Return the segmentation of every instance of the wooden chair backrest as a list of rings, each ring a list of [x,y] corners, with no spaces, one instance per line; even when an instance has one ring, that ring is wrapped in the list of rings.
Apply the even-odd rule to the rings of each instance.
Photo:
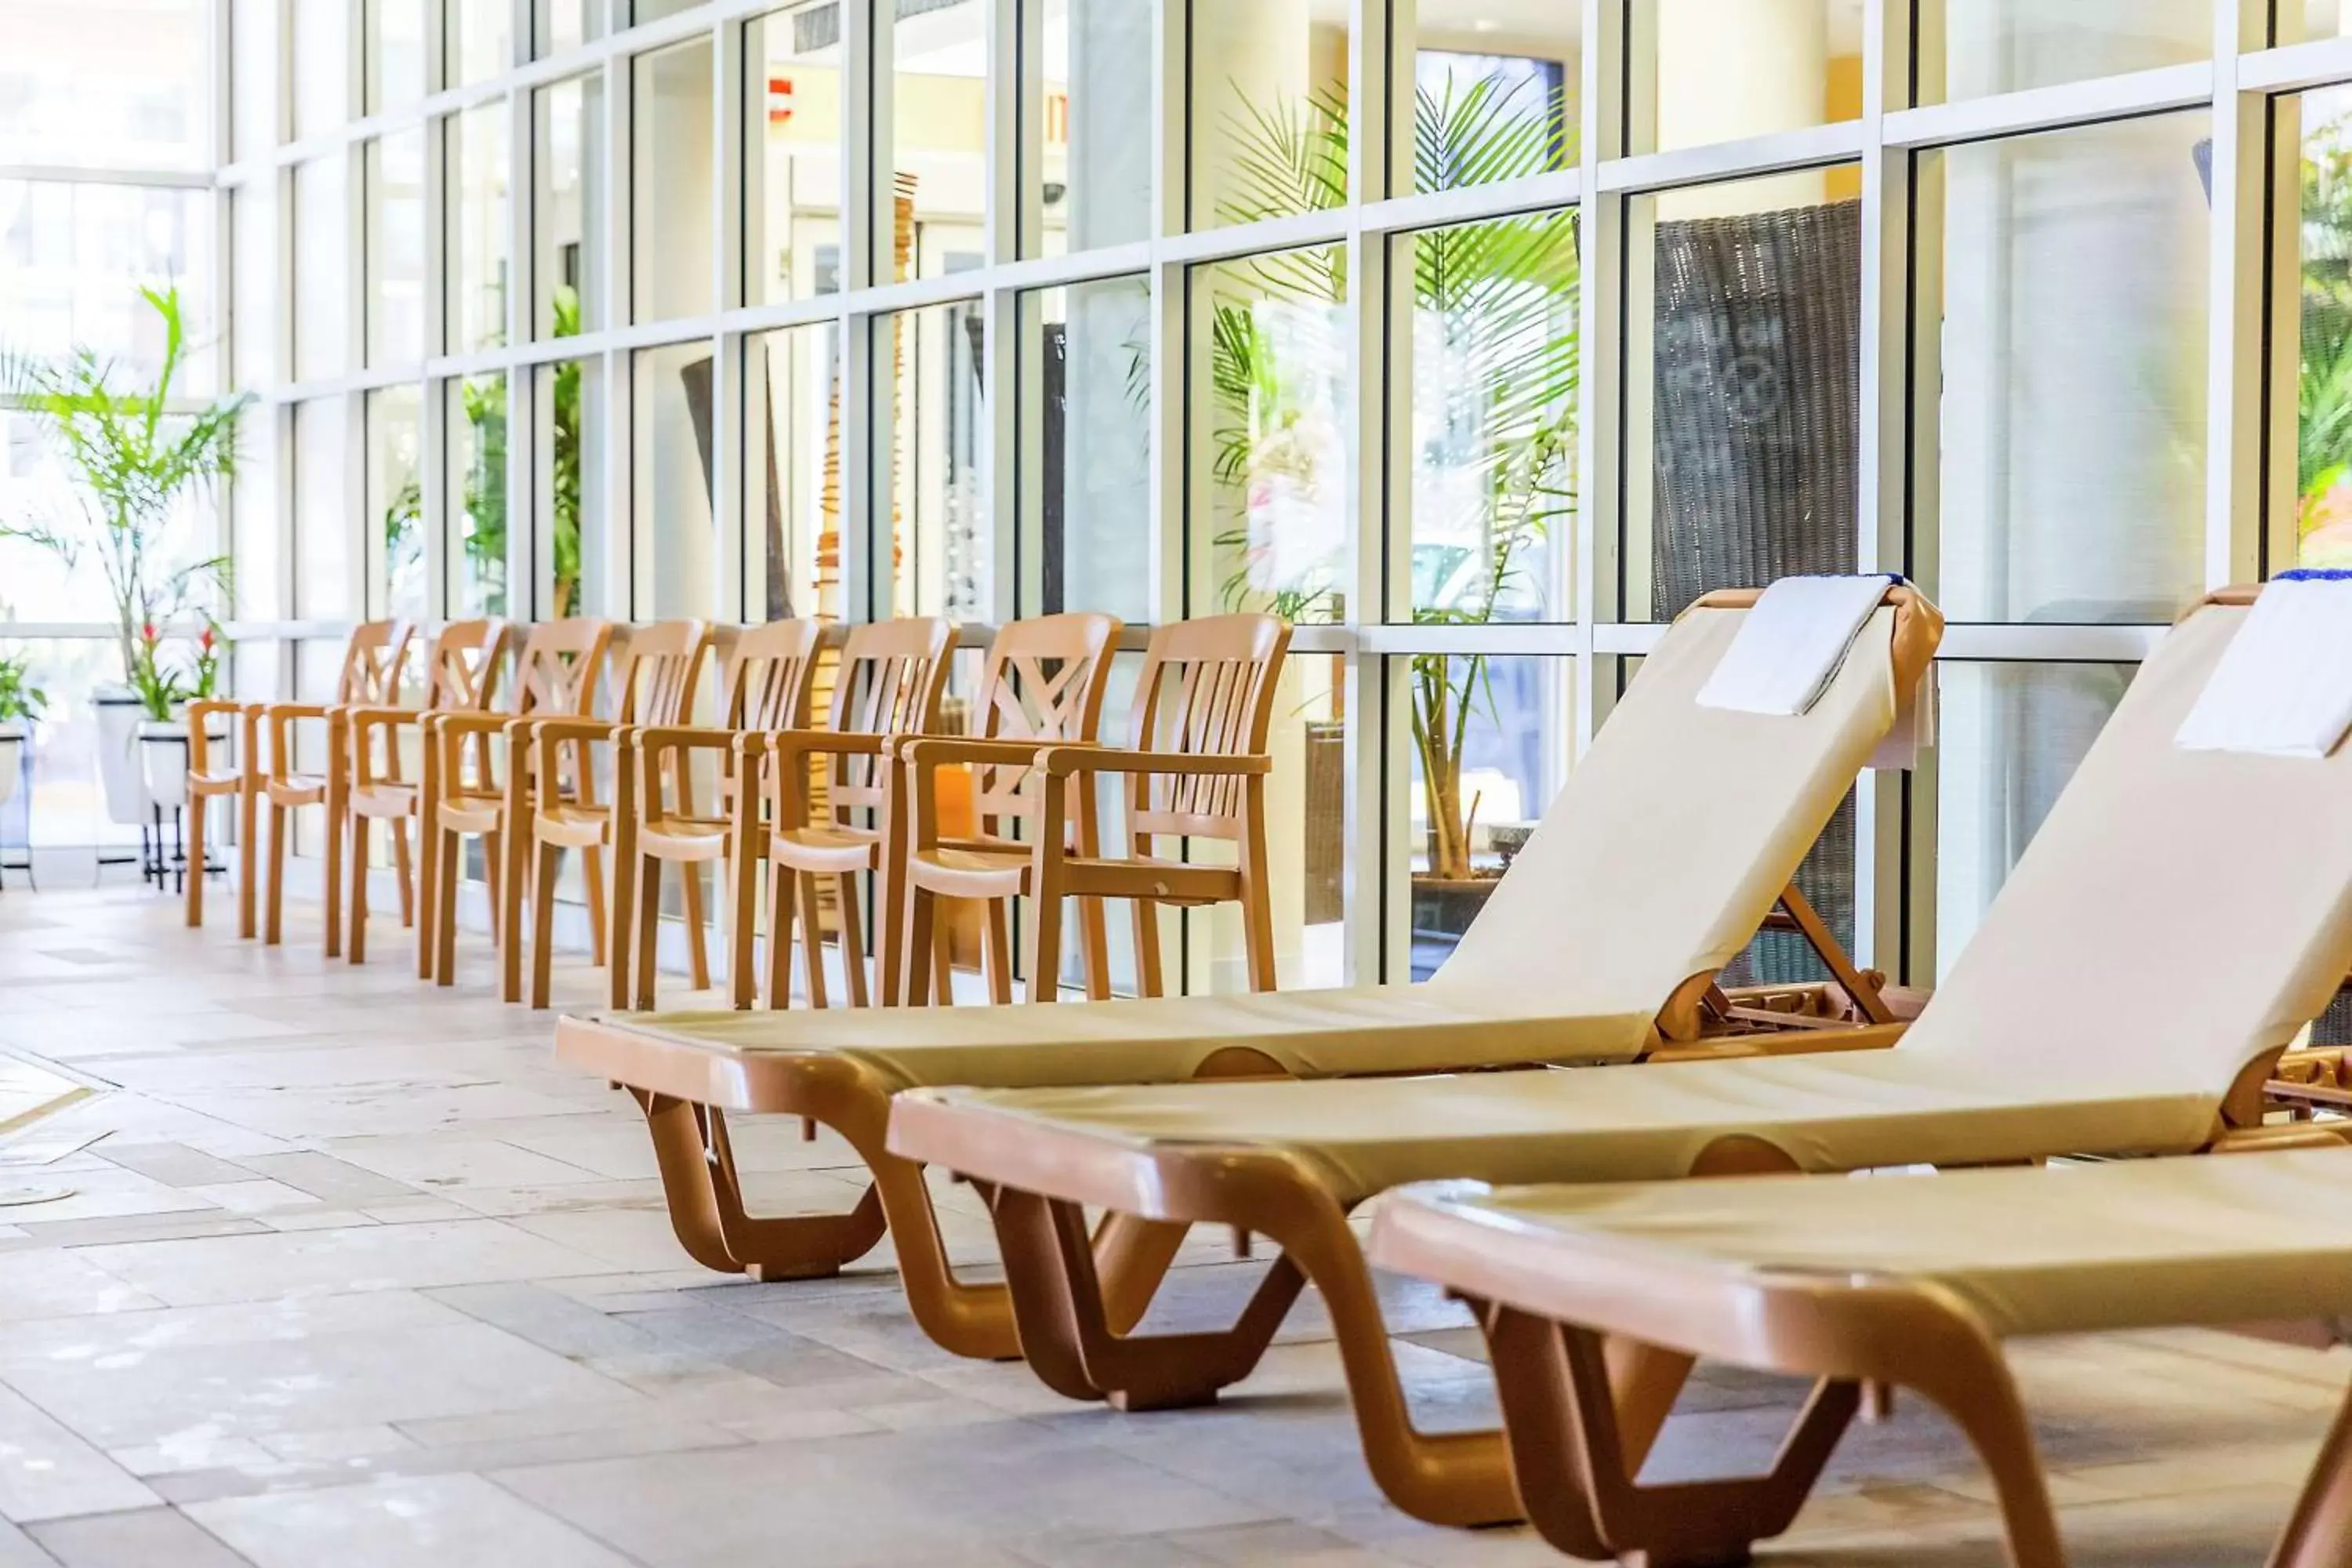
[[[447,622],[433,636],[428,648],[425,676],[425,707],[434,710],[491,710],[497,700],[504,654],[513,630],[509,623],[496,617]]]
[[[620,666],[613,709],[618,721],[645,726],[671,726],[690,723],[700,674],[712,638],[709,624],[691,618],[624,629],[613,638]]]
[[[942,618],[913,617],[851,626],[841,647],[835,677],[831,726],[836,732],[886,735],[935,732],[955,637],[953,625]],[[838,820],[856,808],[879,808],[885,797],[885,774],[874,757],[833,757],[825,800]]]
[[[1004,626],[991,642],[972,718],[978,734],[986,738],[1050,742],[1091,742],[1096,739],[1121,622],[1115,616],[1096,613],[1068,613],[1025,619]],[[1024,766],[985,764],[972,769],[972,810],[983,831],[1001,831],[990,824],[1020,817],[1025,809],[1022,788],[1030,770]]]
[[[812,619],[794,619],[742,627],[724,635],[719,724],[729,730],[768,731],[806,727],[824,626]]]
[[[1290,640],[1291,627],[1276,616],[1232,613],[1160,626],[1149,642],[1136,695],[1130,743],[1138,750],[1199,755],[1260,756],[1266,752],[1279,673]],[[1154,834],[1240,840],[1246,828],[1249,781],[1237,776],[1130,774],[1127,805],[1129,832],[1140,850]]]
[[[519,715],[537,714],[543,717],[587,717],[593,712],[603,668],[615,629],[614,623],[597,618],[575,617],[531,625],[518,657],[511,711]]]
[[[341,706],[393,706],[400,703],[415,633],[415,624],[405,620],[389,619],[361,623],[350,634],[338,679],[334,701]]]

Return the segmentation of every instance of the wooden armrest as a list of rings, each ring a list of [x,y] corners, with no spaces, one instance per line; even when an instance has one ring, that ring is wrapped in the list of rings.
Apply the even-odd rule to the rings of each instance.
[[[507,733],[528,727],[532,721],[504,713],[471,710],[436,711],[425,715],[425,721],[436,732],[447,736],[484,733]]]
[[[715,750],[724,752],[740,751],[742,740],[759,736],[761,732],[685,726],[650,726],[633,731],[630,738],[640,749],[687,748]]]
[[[631,727],[613,721],[588,718],[551,718],[519,721],[528,726],[533,739],[544,744],[552,744],[566,741],[603,741],[618,739],[625,732],[633,733]]]
[[[1040,753],[1059,742],[986,738],[912,736],[904,738],[898,754],[913,767],[927,768],[961,763],[1005,766],[1034,766]]]
[[[858,755],[879,756],[884,754],[886,736],[873,733],[816,730],[786,730],[769,732],[768,743],[777,756],[810,752],[845,756]]]
[[[1130,774],[1151,773],[1234,776],[1261,775],[1271,772],[1271,758],[1265,755],[1229,755],[1158,752],[1054,743],[1038,751],[1037,766],[1056,777],[1098,773]]]

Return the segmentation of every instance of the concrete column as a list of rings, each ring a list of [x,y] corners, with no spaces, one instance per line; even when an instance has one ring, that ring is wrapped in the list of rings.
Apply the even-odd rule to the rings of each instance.
[[[1656,146],[1670,150],[1815,126],[1824,122],[1829,88],[1829,26],[1822,0],[1655,0]],[[1815,205],[1823,200],[1823,174],[1811,171],[1728,185],[1675,192],[1658,198],[1660,218],[1683,219]]]

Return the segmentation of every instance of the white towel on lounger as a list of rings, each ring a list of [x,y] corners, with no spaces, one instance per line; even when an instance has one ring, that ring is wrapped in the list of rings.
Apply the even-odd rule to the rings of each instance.
[[[1793,716],[1806,712],[1825,690],[1864,624],[1882,601],[1891,578],[1880,574],[1866,576],[1790,576],[1777,580],[1765,589],[1696,700],[1703,706],[1776,716]]]
[[[2176,744],[2191,751],[2221,751],[2303,759],[2325,759],[2352,730],[2352,574],[2290,573],[2268,584],[2252,606],[2177,734]]]

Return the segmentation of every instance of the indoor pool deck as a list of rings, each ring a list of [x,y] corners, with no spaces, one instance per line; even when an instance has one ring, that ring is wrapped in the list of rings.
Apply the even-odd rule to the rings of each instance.
[[[136,890],[32,894],[0,894],[0,1050],[97,1091],[16,1121],[1,1142],[0,1345],[0,1566],[226,1568],[716,1565],[1160,1568],[1161,1564],[1546,1564],[1565,1562],[1524,1531],[1443,1532],[1384,1509],[1360,1466],[1337,1364],[1308,1305],[1263,1371],[1214,1410],[1131,1416],[1059,1401],[1018,1366],[963,1363],[933,1350],[906,1319],[881,1255],[838,1281],[758,1286],[692,1267],[669,1237],[646,1133],[623,1098],[552,1063],[549,1016],[498,1005],[480,944],[454,991],[420,987],[395,923],[379,918],[374,962],[360,969],[318,957],[312,910],[297,910],[283,950],[235,941],[230,899],[203,933],[183,929],[176,902]],[[2260,1563],[2352,1369],[2352,1357],[2179,1331],[2040,1344],[2019,1358],[2077,1562],[2137,1567]],[[1940,1568],[2000,1563],[1984,1480],[1949,1428],[1913,1400],[1890,1423],[1851,1437],[1828,1488],[1766,1562]],[[1759,1463],[1795,1406],[1790,1385],[1727,1373],[1706,1376],[1667,1433],[1656,1473]],[[1392,1293],[1414,1391],[1431,1425],[1483,1422],[1492,1411],[1473,1331],[1429,1291]],[[845,1206],[856,1180],[838,1144],[801,1142],[796,1124],[743,1124],[736,1142],[754,1197],[773,1210]],[[1217,1237],[1195,1243],[1168,1310],[1219,1314],[1264,1264],[1233,1261]],[[984,1268],[992,1247],[969,1192],[947,1189],[960,1255]],[[586,1003],[596,981],[574,963],[562,994]]]

